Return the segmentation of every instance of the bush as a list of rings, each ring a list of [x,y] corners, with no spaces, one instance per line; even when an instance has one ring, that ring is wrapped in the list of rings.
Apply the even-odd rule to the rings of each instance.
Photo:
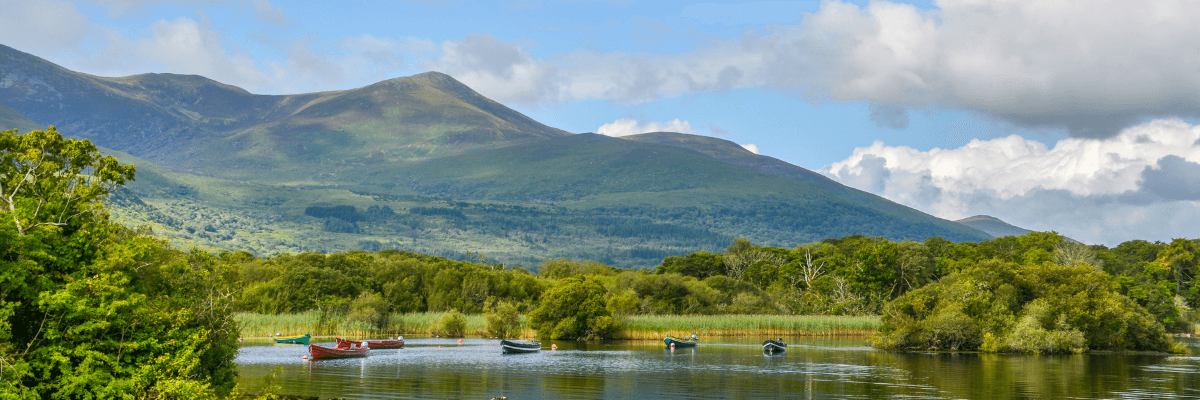
[[[374,329],[383,329],[387,327],[389,315],[388,312],[389,304],[380,294],[372,292],[364,292],[350,304],[350,311],[347,320],[347,324],[362,323],[367,325]]]
[[[500,302],[488,309],[484,316],[486,322],[489,335],[498,338],[503,339],[519,337],[522,330],[521,316],[516,306],[509,302]]]
[[[466,317],[456,310],[451,310],[446,312],[439,318],[433,324],[431,333],[437,336],[456,338],[464,337],[467,325]]]
[[[620,326],[606,308],[607,302],[607,291],[597,278],[593,277],[572,276],[561,280],[544,294],[538,307],[530,313],[529,318],[539,337],[551,339],[602,339],[608,336]]]

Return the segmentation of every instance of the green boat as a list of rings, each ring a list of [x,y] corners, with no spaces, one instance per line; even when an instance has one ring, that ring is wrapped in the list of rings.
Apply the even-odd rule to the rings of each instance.
[[[306,334],[302,335],[284,336],[275,336],[274,339],[275,343],[292,344],[297,344],[308,345],[311,337],[310,334]]]
[[[698,340],[694,334],[690,338],[686,339],[682,339],[669,335],[664,338],[664,342],[669,349],[673,344],[675,348],[696,347],[698,343]]]

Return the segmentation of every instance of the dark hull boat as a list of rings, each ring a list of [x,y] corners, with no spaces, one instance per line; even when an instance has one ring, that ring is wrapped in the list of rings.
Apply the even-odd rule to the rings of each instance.
[[[535,340],[527,342],[518,342],[506,340],[501,340],[501,345],[503,354],[508,354],[531,353],[540,351],[541,344]]]
[[[694,335],[689,339],[682,339],[669,335],[664,338],[664,342],[668,348],[673,346],[677,348],[696,347],[698,342]]]
[[[288,344],[301,344],[305,345],[309,344],[311,336],[310,334],[303,334],[305,335],[281,336],[277,336],[273,338],[275,343]]]
[[[405,342],[401,339],[393,340],[348,340],[340,338],[336,338],[338,348],[355,347],[360,347],[365,346],[375,350],[384,349],[398,349],[403,348]]]
[[[366,357],[370,348],[362,347],[352,348],[348,347],[342,348],[330,348],[317,345],[309,345],[310,360],[331,359],[354,358]]]
[[[762,343],[764,353],[770,355],[781,354],[787,351],[787,344],[781,340],[767,340]]]

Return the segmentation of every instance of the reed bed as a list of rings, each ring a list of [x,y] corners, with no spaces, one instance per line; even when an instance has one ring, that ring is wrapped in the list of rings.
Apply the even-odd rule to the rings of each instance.
[[[386,327],[380,330],[360,323],[347,324],[337,317],[327,317],[326,323],[322,324],[320,312],[314,311],[294,314],[278,314],[236,313],[235,318],[241,326],[242,336],[248,338],[264,338],[277,333],[285,335],[310,333],[314,336],[323,337],[337,336],[350,338],[367,337],[432,336],[434,322],[444,314],[435,312],[392,314]],[[466,337],[488,337],[485,320],[482,314],[466,315]],[[535,333],[531,330],[526,330],[521,337],[534,337]]]
[[[637,315],[624,318],[621,330],[615,335],[615,339],[650,340],[660,339],[665,335],[684,336],[694,334],[704,337],[760,337],[863,336],[873,334],[881,324],[878,316],[800,316],[778,315]],[[241,325],[243,338],[264,338],[277,332],[285,335],[309,333],[315,336],[338,336],[354,338],[368,337],[431,336],[434,322],[444,314],[436,312],[392,314],[385,329],[376,329],[360,324],[346,324],[335,317],[327,319],[322,325],[320,312],[311,311],[303,313],[272,315],[268,314],[238,313],[235,318]],[[466,337],[488,337],[485,318],[481,314],[465,315],[467,323]],[[527,324],[521,338],[532,338],[537,335]]]
[[[625,318],[622,332],[616,337],[622,339],[658,339],[666,335],[684,336],[694,334],[704,337],[760,337],[867,336],[875,333],[881,322],[879,316],[832,316],[810,315],[638,315]]]

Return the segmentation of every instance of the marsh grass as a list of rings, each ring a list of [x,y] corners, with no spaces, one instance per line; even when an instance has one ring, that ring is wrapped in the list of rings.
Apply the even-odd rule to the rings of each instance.
[[[780,315],[638,315],[625,318],[622,322],[622,329],[616,334],[615,339],[659,339],[668,334],[679,336],[696,334],[702,337],[743,337],[866,336],[874,333],[881,323],[878,316],[808,316]],[[249,313],[237,313],[234,318],[241,324],[243,338],[266,337],[274,333],[289,334],[309,333],[315,336],[340,336],[349,338],[408,336],[433,336],[434,322],[444,314],[440,312],[392,314],[385,329],[374,329],[362,323],[346,324],[344,316],[327,318],[328,323],[322,324],[319,312],[311,311],[303,313],[274,315]],[[486,319],[480,314],[470,314],[466,316],[465,337],[488,337]],[[537,334],[532,330],[524,328],[520,338],[533,338]]]
[[[623,322],[623,328],[618,338],[625,339],[657,339],[667,335],[684,336],[694,334],[704,337],[743,337],[754,336],[777,337],[831,336],[864,336],[874,334],[880,325],[880,318],[876,316],[832,316],[810,315],[639,315],[626,318]]]

